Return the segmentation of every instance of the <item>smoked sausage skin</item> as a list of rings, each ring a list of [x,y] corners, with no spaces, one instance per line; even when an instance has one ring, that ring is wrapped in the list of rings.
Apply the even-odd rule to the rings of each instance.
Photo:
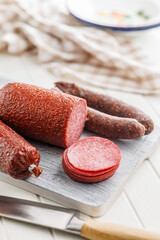
[[[78,86],[73,83],[63,82],[55,82],[55,86],[62,90],[63,92],[76,96],[86,99],[87,103],[88,106],[97,110],[108,114],[111,115],[124,118],[131,118],[135,119],[140,123],[145,126],[146,132],[145,130],[145,134],[149,134],[153,131],[154,127],[154,124],[151,118],[141,110],[113,97],[97,93],[96,92],[85,89]]]
[[[113,139],[133,139],[138,138],[144,135],[145,133],[145,127],[136,120],[135,119],[127,118],[122,118],[114,116],[109,115],[96,110],[92,108],[88,107],[87,115],[87,119],[85,125],[86,129],[105,137]]]
[[[27,84],[21,83],[9,83],[0,90],[0,119],[21,135],[54,145],[62,147],[68,147],[73,143],[78,140],[83,130],[86,118],[87,110],[86,100],[60,92],[39,87]]]
[[[39,171],[40,170],[39,174],[39,176],[42,171],[38,167],[37,167],[40,161],[40,155],[37,149],[34,147],[29,143],[22,137],[5,124],[1,121],[0,122],[0,168],[1,168],[12,177],[18,179],[25,179],[30,176],[31,176],[33,168],[35,167]],[[31,166],[31,171],[30,169]]]
[[[87,116],[85,124],[86,129],[105,137],[113,139],[133,139],[138,138],[144,135],[145,133],[145,127],[135,119],[129,118],[123,118],[115,116],[110,115],[99,111],[89,107],[87,107]],[[53,88],[57,91],[61,91],[58,87]]]

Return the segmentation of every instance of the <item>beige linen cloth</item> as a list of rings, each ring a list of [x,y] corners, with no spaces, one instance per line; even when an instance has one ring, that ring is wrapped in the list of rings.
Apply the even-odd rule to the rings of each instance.
[[[55,75],[58,79],[88,84],[95,86],[118,90],[146,94],[160,94],[160,71],[137,60],[139,56],[135,50],[132,43],[126,39],[109,32],[91,27],[81,25],[80,23],[72,18],[65,9],[58,7],[54,0],[0,0],[0,51],[6,51],[12,54],[19,54],[29,50],[32,55],[31,49],[35,51],[41,64]]]

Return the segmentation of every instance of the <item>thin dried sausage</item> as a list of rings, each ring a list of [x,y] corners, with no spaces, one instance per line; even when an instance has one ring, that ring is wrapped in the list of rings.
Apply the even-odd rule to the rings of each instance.
[[[37,177],[41,174],[42,170],[42,169],[38,167],[38,165],[40,161],[40,155],[37,149],[34,147],[29,143],[22,137],[5,124],[1,121],[0,122],[0,168],[1,168],[12,177],[18,179],[24,179],[32,175],[33,172],[36,177]]]
[[[72,83],[62,82],[56,82],[55,85],[64,92],[73,95],[86,99],[87,103],[88,106],[110,115],[111,115],[124,118],[131,118],[135,119],[140,123],[145,126],[146,132],[145,130],[145,134],[148,134],[152,132],[154,128],[154,124],[152,120],[149,116],[139,109],[128,104],[122,101],[109,96],[97,93],[94,92],[80,87]]]
[[[63,147],[68,147],[73,143],[78,140],[83,130],[86,118],[87,110],[86,100],[60,92],[22,83],[10,83],[3,87],[0,91],[0,119],[21,135],[25,136],[44,142],[58,146]]]
[[[87,118],[85,123],[85,127],[86,129],[105,137],[115,139],[131,139],[138,138],[144,135],[145,133],[145,127],[136,120],[134,119],[126,118],[122,118],[114,116],[107,114],[104,113],[89,107],[87,107]],[[54,90],[58,91],[62,91],[59,88],[55,87]]]
[[[138,138],[144,135],[145,133],[145,127],[136,120],[135,119],[127,118],[122,118],[114,116],[109,115],[96,110],[92,108],[88,107],[87,110],[87,119],[85,125],[86,129],[105,137],[115,139],[131,139]]]

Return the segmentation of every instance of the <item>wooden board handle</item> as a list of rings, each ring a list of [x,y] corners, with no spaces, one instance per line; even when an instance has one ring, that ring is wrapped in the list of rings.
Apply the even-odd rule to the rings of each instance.
[[[160,233],[154,233],[141,229],[134,228],[116,224],[105,223],[94,221],[85,221],[85,222],[82,227],[81,234],[81,236],[91,240],[160,240]]]

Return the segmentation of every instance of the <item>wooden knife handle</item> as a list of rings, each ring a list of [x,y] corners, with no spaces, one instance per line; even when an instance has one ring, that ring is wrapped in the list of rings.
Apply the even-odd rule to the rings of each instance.
[[[91,240],[160,240],[160,233],[154,233],[141,229],[134,228],[116,224],[105,223],[94,221],[85,221],[85,222],[82,227],[81,232],[81,236]]]

